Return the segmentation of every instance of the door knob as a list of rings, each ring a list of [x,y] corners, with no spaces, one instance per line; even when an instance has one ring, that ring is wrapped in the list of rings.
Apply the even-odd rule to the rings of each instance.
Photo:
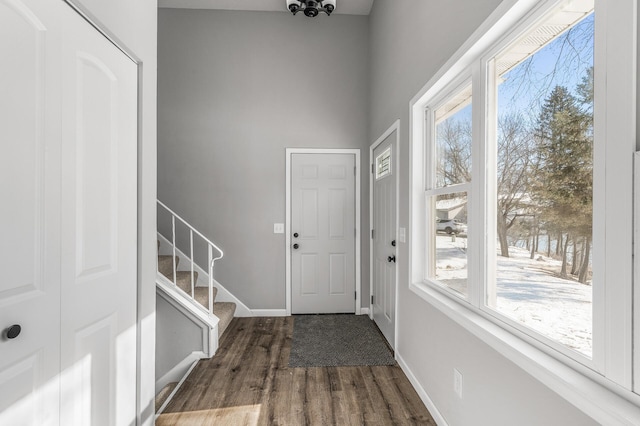
[[[396,245],[396,240],[392,240],[391,245],[395,247]]]
[[[13,339],[15,338],[20,334],[21,330],[21,326],[17,324],[14,324],[5,330],[6,335],[7,339]]]
[[[293,234],[294,239],[295,238],[298,238],[299,234],[297,232]]]
[[[293,243],[293,249],[297,249],[299,248],[299,244],[295,243],[294,245]]]
[[[388,262],[391,262],[395,263],[396,261],[396,259],[395,255],[390,256],[388,258]]]

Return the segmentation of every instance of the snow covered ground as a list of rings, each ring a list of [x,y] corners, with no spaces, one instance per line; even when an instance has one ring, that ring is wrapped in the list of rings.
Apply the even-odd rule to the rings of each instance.
[[[578,282],[572,279],[563,279],[558,276],[561,264],[559,260],[536,254],[535,259],[530,259],[530,254],[526,249],[510,246],[510,258],[497,256],[497,297],[495,309],[499,312],[546,336],[588,356],[592,355],[592,287]],[[439,281],[461,293],[466,294],[467,261],[466,246],[466,238],[457,236],[453,242],[451,236],[438,235],[436,243],[436,274]]]

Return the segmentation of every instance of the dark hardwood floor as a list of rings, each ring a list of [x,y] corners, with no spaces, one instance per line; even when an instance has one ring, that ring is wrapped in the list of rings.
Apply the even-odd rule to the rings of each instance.
[[[156,421],[157,426],[174,425],[432,425],[436,424],[399,366],[295,368],[289,368],[288,363],[293,327],[293,317],[264,318],[234,318],[221,340],[218,354],[211,359],[200,361],[163,413]]]

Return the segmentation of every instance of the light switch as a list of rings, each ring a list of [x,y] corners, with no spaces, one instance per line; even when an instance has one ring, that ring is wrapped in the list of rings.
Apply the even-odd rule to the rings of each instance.
[[[284,232],[284,224],[282,223],[274,223],[273,230],[274,234],[283,234]]]
[[[406,243],[406,228],[402,227],[400,227],[399,230],[399,235],[398,237],[400,242],[402,243]]]

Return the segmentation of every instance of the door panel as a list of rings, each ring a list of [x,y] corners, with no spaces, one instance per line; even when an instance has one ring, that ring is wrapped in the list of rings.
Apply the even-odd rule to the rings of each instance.
[[[301,271],[300,294],[304,296],[313,296],[318,295],[318,255],[314,253],[305,253],[301,255]]]
[[[83,20],[74,19],[74,12],[69,9],[62,52],[64,73],[62,103],[63,125],[62,166],[62,201],[65,212],[62,218],[63,236],[61,301],[61,363],[63,371],[61,389],[63,403],[60,423],[67,425],[101,425],[130,424],[135,421],[136,274],[137,134],[137,67],[129,58]]]
[[[346,239],[346,235],[345,222],[349,222],[347,216],[349,212],[346,196],[346,190],[342,189],[329,189],[329,204],[328,208],[329,222],[329,239],[335,239],[342,240]]]
[[[302,232],[300,234],[302,239],[313,240],[317,239],[319,237],[318,206],[318,189],[301,189],[300,193],[302,200],[302,215],[300,218]]]
[[[347,293],[348,285],[347,286],[348,281],[347,274],[348,268],[346,255],[343,253],[329,254],[329,274],[330,278],[329,283],[329,295],[344,295]]]
[[[77,276],[83,280],[90,281],[95,274],[113,273],[115,269],[114,261],[117,248],[117,230],[114,225],[117,217],[116,202],[118,198],[117,187],[117,129],[115,121],[117,79],[100,59],[85,52],[78,52],[75,66],[77,74],[75,108],[78,112],[76,120],[76,195],[76,245],[82,249],[77,251]]]
[[[353,171],[355,166],[355,156],[351,154],[291,154],[291,241],[292,313],[355,313],[355,178]],[[294,248],[293,244],[298,244],[298,249]]]
[[[396,238],[396,188],[397,170],[395,166],[395,143],[396,133],[392,132],[385,140],[374,149],[373,154],[374,163],[373,186],[373,258],[373,301],[372,308],[374,320],[391,346],[395,345],[395,308],[396,280],[396,261],[390,261],[390,257],[395,257],[397,248],[393,245]]]
[[[4,278],[0,281],[0,407],[0,424],[20,425],[25,424],[58,425],[58,383],[60,340],[59,318],[60,314],[60,213],[60,126],[59,99],[60,93],[58,77],[60,31],[56,29],[56,6],[47,2],[0,0],[0,51],[3,57],[0,74],[0,139],[3,153],[0,157],[0,197],[3,207],[0,211],[0,221],[3,225],[3,234],[0,240],[0,269]],[[5,338],[6,329],[13,324],[21,325],[21,333],[14,339]]]

